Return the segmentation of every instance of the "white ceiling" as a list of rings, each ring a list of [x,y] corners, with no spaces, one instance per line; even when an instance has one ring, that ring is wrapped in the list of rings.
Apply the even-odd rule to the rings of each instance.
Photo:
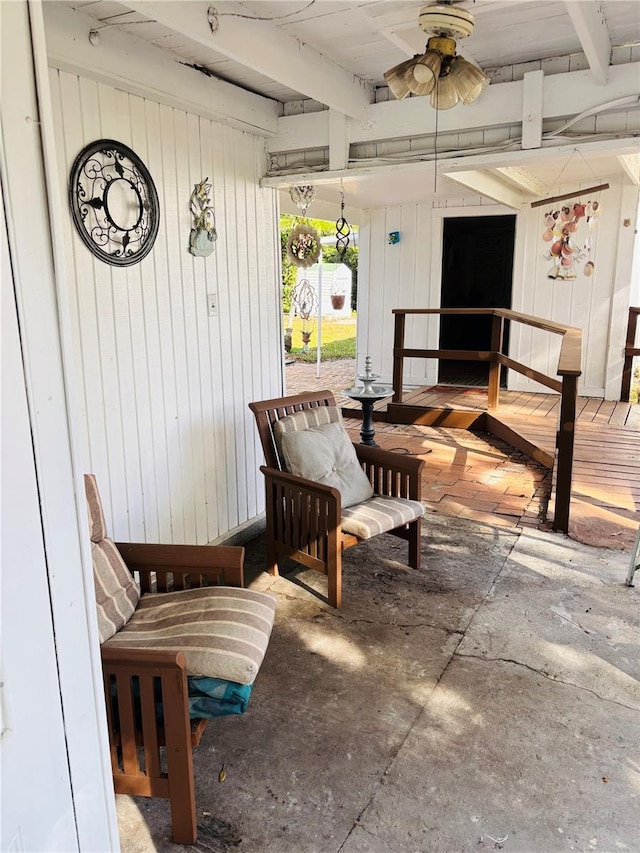
[[[255,18],[263,22],[265,34],[272,28],[311,48],[316,53],[373,86],[384,86],[383,72],[414,53],[423,52],[427,38],[417,25],[419,11],[426,3],[413,0],[370,0],[351,2],[331,0],[248,0],[242,3],[219,0],[199,5],[204,29],[207,8],[215,9],[219,33],[208,32],[207,42],[192,40],[153,20],[153,9],[181,3],[102,0],[68,0],[67,5],[93,17],[103,26],[118,26],[136,36],[175,53],[185,60],[204,67],[216,76],[282,102],[306,98],[302,77],[298,89],[285,86],[248,66],[249,57],[242,63],[217,50],[227,29],[234,22]],[[463,0],[456,3],[471,12],[476,20],[475,30],[469,39],[459,44],[459,51],[487,69],[581,53],[583,46],[570,13],[571,9],[596,5],[594,0]],[[598,0],[611,47],[640,44],[640,0]],[[181,5],[195,6],[188,0]]]
[[[66,5],[96,20],[96,31],[113,26],[155,46],[211,75],[283,104],[311,97],[353,116],[375,98],[375,88],[384,85],[384,71],[408,57],[424,50],[427,36],[417,27],[418,13],[425,3],[409,0],[250,0],[241,3],[224,0],[177,2],[166,0],[67,0]],[[537,63],[546,71],[563,70],[591,69],[595,80],[606,73],[610,55],[614,64],[640,62],[640,0],[464,0],[456,3],[474,14],[476,26],[470,38],[458,43],[458,52],[480,64],[498,82],[505,82],[517,75],[520,64]],[[389,200],[412,201],[434,194],[433,166],[410,167],[387,176],[374,169],[344,178],[343,185],[348,201],[359,208],[389,204]],[[566,151],[521,163],[546,186],[552,187],[560,173],[568,181],[593,182],[622,172],[622,165],[610,149],[588,158],[570,157]],[[439,175],[437,194],[453,198],[464,192],[458,185]],[[319,185],[319,196],[335,201],[336,181]]]

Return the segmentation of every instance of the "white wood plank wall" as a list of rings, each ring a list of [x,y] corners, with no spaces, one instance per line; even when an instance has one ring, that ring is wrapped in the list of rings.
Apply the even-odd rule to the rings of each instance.
[[[547,276],[551,263],[546,257],[549,246],[542,241],[544,209],[524,207],[517,217],[512,300],[512,309],[583,329],[583,374],[580,381],[580,393],[614,399],[618,390],[631,286],[632,232],[636,218],[636,198],[620,177],[609,178],[610,189],[600,195],[601,213],[597,230],[592,233],[594,272],[589,278],[582,273],[586,257],[578,265],[578,276],[572,281],[551,280]],[[465,199],[455,198],[451,204],[444,202],[391,206],[370,211],[369,222],[360,229],[361,265],[359,280],[370,285],[359,289],[358,368],[363,367],[365,354],[370,354],[376,371],[388,382],[392,376],[393,308],[436,307],[440,305],[442,218],[448,215],[470,216],[517,213],[472,195]],[[511,334],[510,355],[548,375],[556,376],[560,338],[515,324]],[[406,346],[436,348],[438,341],[438,321],[407,318]],[[403,378],[406,384],[431,384],[437,380],[435,360],[407,359]],[[511,370],[508,383],[510,388],[532,391],[547,390]],[[399,230],[400,243],[388,245],[387,234]],[[576,186],[554,187],[556,194],[574,191]],[[587,231],[582,225],[578,236],[583,242]]]
[[[160,228],[153,250],[142,262],[126,268],[113,267],[94,258],[77,236],[69,213],[66,240],[75,343],[84,399],[84,419],[80,425],[87,469],[97,474],[111,535],[121,540],[202,544],[215,540],[255,517],[263,508],[262,455],[247,402],[279,395],[282,385],[282,362],[277,192],[257,185],[265,167],[264,139],[75,75],[51,69],[50,74],[60,171],[65,198],[71,165],[84,145],[108,137],[132,147],[146,164],[154,180],[160,200]],[[189,200],[194,184],[207,177],[212,184],[218,236],[215,252],[207,258],[194,258],[187,250],[191,223]],[[218,316],[208,316],[208,293],[217,293]]]

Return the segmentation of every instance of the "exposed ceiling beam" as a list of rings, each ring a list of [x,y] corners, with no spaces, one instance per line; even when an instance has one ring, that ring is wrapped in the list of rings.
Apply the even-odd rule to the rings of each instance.
[[[307,45],[290,36],[270,22],[223,13],[224,4],[219,4],[210,24],[208,17],[210,3],[199,0],[184,3],[171,0],[124,0],[123,5],[140,13],[173,31],[210,50],[241,63],[257,72],[351,117],[362,117],[373,97],[373,88]]]
[[[640,153],[620,154],[617,159],[626,173],[635,185],[640,185]]]
[[[276,132],[278,107],[274,101],[239,88],[229,83],[205,76],[185,66],[162,50],[114,27],[100,30],[99,42],[93,45],[89,40],[89,33],[96,25],[95,19],[72,10],[62,3],[53,2],[43,4],[49,66],[123,88],[134,94],[201,115],[261,135],[273,136]]]
[[[517,188],[533,195],[540,196],[544,195],[547,191],[547,186],[541,181],[530,171],[523,167],[515,166],[497,167],[495,170],[503,180],[505,180],[512,184]]]
[[[565,0],[565,5],[588,61],[595,82],[601,85],[606,84],[612,48],[609,33],[602,9],[600,0],[583,0],[579,3],[574,0]]]
[[[477,170],[449,172],[443,173],[446,177],[470,189],[475,193],[488,197],[497,202],[519,210],[524,203],[528,200],[528,196],[522,194],[493,174]]]
[[[585,70],[552,75],[544,78],[544,87],[539,91],[545,120],[566,118],[569,108],[574,115],[592,109],[594,115],[600,107],[623,98],[635,99],[635,104],[620,105],[619,109],[637,109],[639,63],[611,66],[607,87],[601,89],[593,85],[590,71]],[[431,135],[435,132],[435,111],[430,108],[426,98],[413,97],[400,101],[389,101],[370,105],[363,120],[350,122],[350,144],[374,142]],[[514,81],[506,83],[493,83],[471,106],[461,106],[438,113],[438,131],[441,135],[522,123],[524,81]],[[329,121],[328,110],[278,118],[278,135],[267,144],[270,153],[287,153],[329,145]]]

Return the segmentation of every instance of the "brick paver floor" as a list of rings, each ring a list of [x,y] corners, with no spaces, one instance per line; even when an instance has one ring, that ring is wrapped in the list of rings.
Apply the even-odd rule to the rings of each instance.
[[[452,429],[390,424],[375,422],[376,440],[381,447],[420,456],[425,459],[423,482],[423,499],[428,511],[451,516],[458,516],[506,527],[540,526],[544,522],[551,485],[551,473],[509,445],[493,436]],[[341,391],[354,384],[355,360],[333,360],[321,363],[319,378],[316,365],[296,362],[286,365],[286,394],[325,389],[331,390],[339,403],[347,401]],[[359,440],[359,423],[356,418],[345,419],[345,425],[355,441]]]

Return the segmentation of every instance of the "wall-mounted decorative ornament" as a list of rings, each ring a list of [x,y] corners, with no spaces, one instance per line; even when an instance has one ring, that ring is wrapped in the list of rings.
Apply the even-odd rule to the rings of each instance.
[[[153,246],[159,228],[159,204],[157,192],[149,171],[137,155],[125,145],[113,140],[103,139],[86,146],[77,157],[72,167],[69,185],[69,199],[74,223],[82,241],[97,258],[111,265],[126,266],[139,262],[148,254]]]
[[[288,258],[294,265],[305,268],[310,266],[318,260],[321,250],[321,246],[320,237],[316,229],[309,225],[303,223],[299,223],[292,228],[287,242],[286,249]]]
[[[394,231],[388,233],[387,241],[389,245],[394,245],[400,242],[400,235],[398,231]]]
[[[579,264],[586,258],[582,271],[586,277],[592,276],[595,266],[592,256],[594,245],[594,232],[598,224],[598,217],[601,210],[600,202],[597,200],[584,203],[580,202],[548,210],[544,217],[544,230],[542,236],[543,241],[550,244],[547,259],[554,262],[547,274],[548,278],[556,280],[575,280],[580,270]],[[586,223],[587,233],[583,239],[580,235],[580,230],[583,230]]]
[[[208,177],[195,185],[190,198],[190,207],[193,218],[193,227],[190,232],[189,251],[195,256],[206,257],[213,252],[218,235],[215,226],[215,215],[210,196],[212,185],[208,183]]]
[[[349,236],[351,232],[350,226],[344,216],[344,210],[345,206],[344,199],[344,191],[341,187],[341,216],[336,222],[336,251],[340,259],[342,259],[349,245]]]

